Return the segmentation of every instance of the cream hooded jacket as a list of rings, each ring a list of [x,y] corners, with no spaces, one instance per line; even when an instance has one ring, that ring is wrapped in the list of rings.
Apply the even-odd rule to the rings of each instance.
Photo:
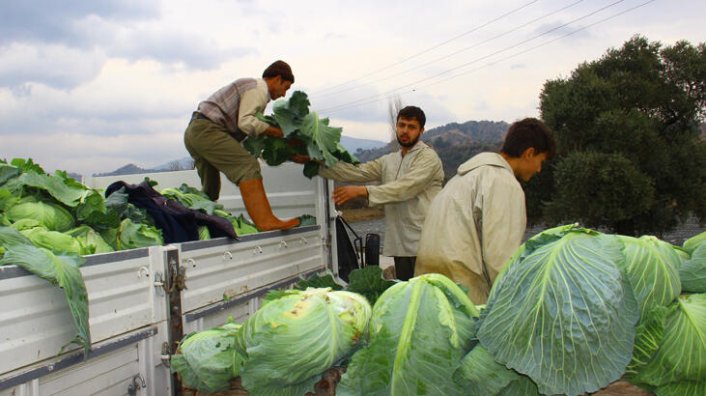
[[[385,219],[385,233],[383,255],[388,256],[411,257],[416,255],[422,227],[429,205],[441,189],[444,175],[441,161],[435,151],[420,140],[404,157],[397,151],[357,166],[339,161],[335,166],[321,170],[319,174],[323,177],[346,182],[379,182],[379,185],[367,186],[369,205],[384,205]]]
[[[526,228],[525,196],[520,184],[515,177],[510,166],[501,155],[494,153],[480,153],[461,165],[456,176],[451,179],[431,204],[424,224],[417,257],[415,275],[427,273],[440,273],[469,288],[469,297],[477,304],[485,304],[491,286],[506,261],[520,245]]]

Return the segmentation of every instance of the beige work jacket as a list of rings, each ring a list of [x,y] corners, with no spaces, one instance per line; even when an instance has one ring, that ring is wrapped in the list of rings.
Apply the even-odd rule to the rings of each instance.
[[[429,206],[435,196],[441,189],[444,177],[442,163],[435,151],[420,140],[404,157],[397,151],[357,166],[339,161],[335,166],[319,171],[321,176],[339,181],[364,183],[377,181],[381,184],[367,186],[369,205],[384,205],[385,219],[385,231],[383,247],[383,255],[390,256],[410,257],[416,255],[423,222]]]
[[[427,273],[442,273],[454,281],[470,288],[469,297],[477,304],[485,304],[491,286],[506,261],[520,245],[526,228],[526,214],[524,193],[510,166],[501,155],[494,153],[480,153],[460,166],[457,173],[437,196],[431,205],[424,224],[418,252],[415,275]]]

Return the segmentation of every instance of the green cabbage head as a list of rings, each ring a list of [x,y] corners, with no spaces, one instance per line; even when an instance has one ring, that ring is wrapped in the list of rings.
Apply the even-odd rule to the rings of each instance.
[[[196,389],[201,392],[210,393],[226,390],[230,388],[230,382],[238,376],[243,362],[243,357],[235,346],[240,325],[232,323],[227,323],[222,326],[186,335],[182,340],[178,352],[171,359],[171,371],[178,373],[183,384],[190,388]]]
[[[289,290],[279,294],[278,298],[268,301],[242,325],[241,347],[247,356],[241,371],[242,386],[254,395],[301,395],[314,390],[313,386],[320,378],[322,373],[351,354],[354,348],[363,337],[371,314],[371,308],[364,296],[344,291],[333,291],[329,288],[310,288],[304,291]]]
[[[493,286],[477,334],[480,343],[500,364],[530,377],[537,385],[540,393],[576,395],[596,391],[621,377],[631,359],[639,314],[639,305],[633,293],[628,277],[622,270],[625,258],[620,241],[615,237],[574,226],[564,226],[548,230],[530,239],[514,254]]]
[[[375,304],[370,324],[370,340],[367,346],[355,353],[336,391],[340,395],[463,395],[468,393],[453,381],[452,376],[455,369],[470,349],[475,332],[476,322],[479,313],[463,290],[449,279],[439,274],[426,274],[396,284],[389,288],[380,296]]]
[[[53,203],[33,202],[23,202],[9,208],[6,214],[8,219],[13,222],[23,219],[32,219],[36,220],[43,226],[52,231],[57,231],[62,232],[71,229],[74,225],[74,219],[70,212],[61,206]]]

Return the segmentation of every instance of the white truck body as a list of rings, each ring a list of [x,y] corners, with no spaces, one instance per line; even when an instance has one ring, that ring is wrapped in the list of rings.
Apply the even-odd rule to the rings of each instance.
[[[223,324],[230,316],[240,323],[258,309],[262,296],[272,289],[287,287],[305,276],[330,270],[337,274],[335,218],[329,192],[333,183],[317,177],[310,179],[303,177],[301,165],[286,164],[275,168],[262,166],[266,189],[275,214],[283,219],[306,214],[316,216],[317,224],[286,231],[274,231],[242,236],[237,240],[221,238],[86,256],[86,263],[81,269],[88,290],[90,331],[92,339],[91,353],[85,360],[81,350],[71,345],[63,354],[58,353],[76,334],[63,291],[16,266],[0,266],[0,396],[69,395],[171,395],[180,393],[168,366],[168,356],[182,335]],[[84,184],[94,188],[104,188],[118,179],[135,185],[147,177],[158,182],[156,189],[179,186],[184,183],[197,188],[200,183],[195,171],[172,172],[85,179]],[[233,214],[246,213],[237,187],[224,178],[220,202]]]

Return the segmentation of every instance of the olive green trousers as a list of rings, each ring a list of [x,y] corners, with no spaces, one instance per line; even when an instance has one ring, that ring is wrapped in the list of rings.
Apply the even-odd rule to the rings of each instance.
[[[220,173],[224,173],[229,180],[237,185],[243,180],[262,179],[260,165],[257,159],[250,154],[239,141],[232,137],[225,128],[207,119],[193,119],[185,130],[184,139],[185,147],[193,159],[202,184],[202,190],[214,201],[218,199],[221,186]]]

